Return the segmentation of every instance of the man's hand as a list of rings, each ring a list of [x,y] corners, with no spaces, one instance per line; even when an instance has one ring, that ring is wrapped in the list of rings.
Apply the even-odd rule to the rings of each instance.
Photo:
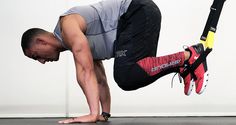
[[[58,123],[63,124],[78,123],[91,123],[99,121],[102,122],[107,122],[107,120],[105,120],[105,118],[101,115],[98,116],[98,117],[94,115],[85,115],[87,116],[83,116],[75,118],[66,119],[58,122]]]
[[[100,114],[98,121],[103,122],[107,122],[103,116],[101,115]]]
[[[98,121],[102,121],[102,120],[101,116],[93,115],[87,115],[83,116],[75,118],[66,119],[58,122],[58,123],[62,124],[77,123],[93,123]]]

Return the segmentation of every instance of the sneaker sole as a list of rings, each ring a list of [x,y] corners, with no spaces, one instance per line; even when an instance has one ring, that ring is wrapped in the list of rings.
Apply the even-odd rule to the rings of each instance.
[[[188,91],[186,94],[188,97],[190,95],[194,87],[194,83],[196,83],[192,80],[191,79]]]
[[[199,92],[195,92],[198,94],[202,94],[205,90],[207,86],[209,77],[209,72],[207,70],[204,74],[204,77],[203,84]]]

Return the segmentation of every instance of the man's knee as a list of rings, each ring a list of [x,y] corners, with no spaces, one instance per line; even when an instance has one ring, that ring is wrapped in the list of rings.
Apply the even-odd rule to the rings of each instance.
[[[114,68],[114,79],[118,85],[122,90],[129,91],[136,90],[144,86],[146,86],[146,81],[147,75],[137,64],[133,64],[135,65],[132,65],[125,67]]]
[[[117,84],[122,90],[126,91],[130,91],[138,89],[139,87],[136,86],[135,83],[134,83],[128,79],[127,80],[127,76],[122,74],[118,74],[114,73],[114,79]]]
[[[131,91],[139,89],[141,87],[133,86],[129,86],[117,83],[120,88],[125,91]]]

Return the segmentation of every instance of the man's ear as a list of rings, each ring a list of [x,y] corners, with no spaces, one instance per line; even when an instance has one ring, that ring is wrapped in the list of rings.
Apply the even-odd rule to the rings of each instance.
[[[47,44],[46,40],[42,39],[44,38],[38,37],[35,39],[35,43],[41,45],[47,45]]]

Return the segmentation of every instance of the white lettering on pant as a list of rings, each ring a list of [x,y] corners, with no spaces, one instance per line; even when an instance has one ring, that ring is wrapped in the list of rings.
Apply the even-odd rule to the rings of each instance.
[[[163,64],[159,66],[156,66],[151,69],[151,72],[156,72],[154,71],[165,69],[178,64],[182,61],[180,60],[174,60],[176,61],[172,61],[168,63]]]

